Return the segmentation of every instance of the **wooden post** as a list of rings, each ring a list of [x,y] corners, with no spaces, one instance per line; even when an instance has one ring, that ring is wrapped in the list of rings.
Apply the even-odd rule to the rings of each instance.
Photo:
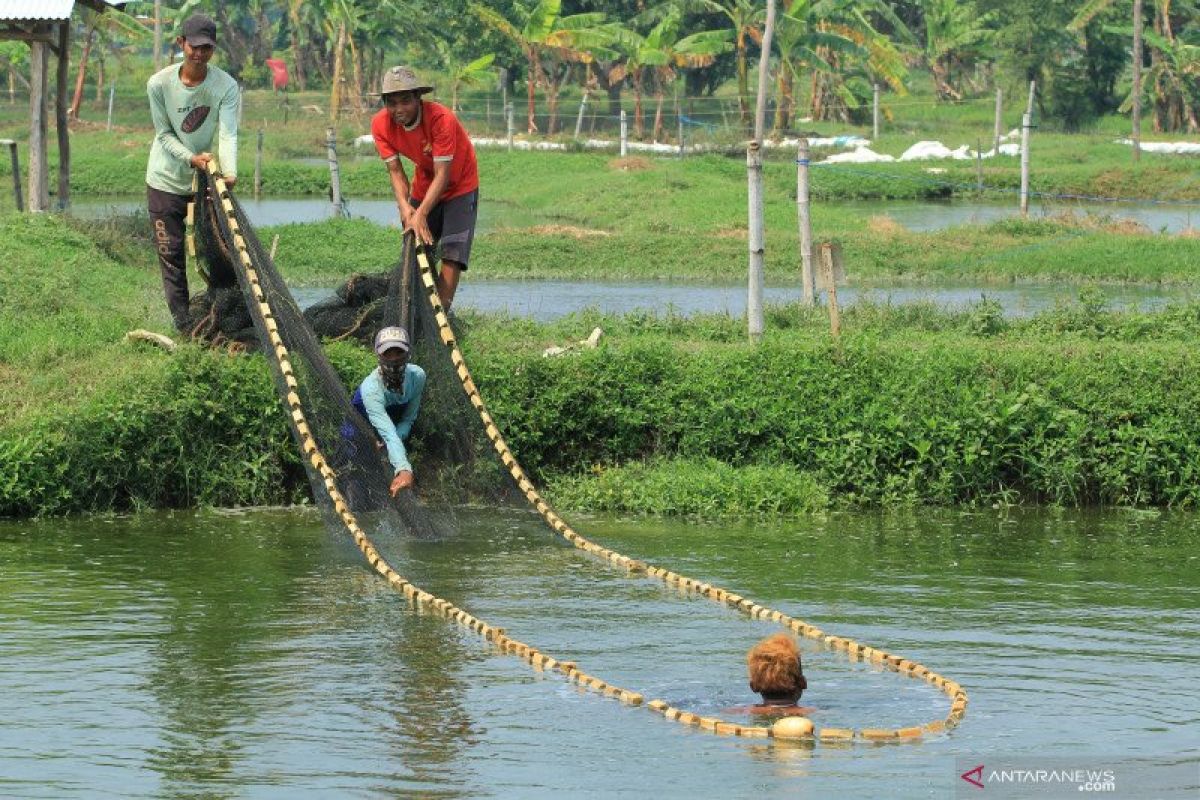
[[[578,140],[581,136],[583,123],[588,97],[588,90],[585,86],[581,99],[577,116],[574,134],[574,138]]]
[[[805,304],[811,305],[815,300],[814,283],[814,273],[812,259],[812,233],[810,213],[809,172],[809,145],[807,137],[801,137],[798,145],[797,160],[797,207],[801,261],[802,299]]]
[[[40,40],[30,43],[30,108],[31,114],[29,150],[28,202],[30,212],[42,212],[49,209],[47,136],[48,126],[46,100],[48,92],[48,45]]]
[[[685,151],[684,124],[681,115],[677,113],[677,121],[678,153],[680,158],[684,157]]]
[[[106,131],[111,131],[112,125],[113,110],[115,93],[115,84],[110,84],[109,89],[108,107],[107,114]]]
[[[336,146],[335,130],[331,127],[327,129],[327,154],[330,172],[330,184],[332,208],[332,212],[335,217],[341,217],[344,213],[344,206],[340,186],[340,176]]]
[[[1143,28],[1142,20],[1143,0],[1134,0],[1133,9],[1132,84],[1132,128],[1131,135],[1133,146],[1133,160],[1136,164],[1140,160],[1141,124],[1141,104],[1142,64],[1143,54],[1142,50]]]
[[[20,212],[24,210],[24,206],[21,187],[21,183],[19,159],[17,144],[16,140],[6,139],[0,141],[0,145],[7,146],[10,152],[12,179],[13,177],[13,182],[14,198],[16,210]]]
[[[1030,144],[1032,121],[1032,110],[1036,84],[1031,80],[1027,108],[1022,118],[1021,169],[1020,212],[1022,217],[1028,217],[1029,194]]]
[[[834,339],[838,339],[840,335],[840,310],[837,298],[836,285],[844,279],[844,270],[840,244],[833,242],[822,242],[820,247],[821,281],[828,293],[831,333]]]
[[[996,87],[996,92],[994,122],[993,155],[999,155],[999,147],[1001,142],[1002,130],[1002,91],[1000,87]]]
[[[69,75],[70,37],[70,22],[66,21],[58,25],[57,38],[56,87],[55,108],[57,141],[59,151],[57,205],[60,210],[66,210],[70,204],[70,134],[68,124],[68,107],[67,102]]]
[[[748,332],[752,342],[760,341],[764,329],[763,300],[764,260],[764,239],[762,161],[760,142],[752,140],[747,145],[748,208],[749,226],[748,236],[749,248],[748,302],[747,307]]]
[[[257,133],[257,142],[255,163],[254,176],[254,199],[257,200],[261,197],[261,172],[263,155],[264,131],[261,126]]]
[[[623,108],[620,112],[619,120],[620,136],[619,153],[621,157],[625,157],[628,151],[627,142],[628,128],[626,114]]]
[[[511,103],[506,106],[507,145],[507,149],[511,152],[513,148],[514,130],[514,109]]]
[[[876,82],[873,87],[873,140],[878,140],[880,133],[880,86]]]

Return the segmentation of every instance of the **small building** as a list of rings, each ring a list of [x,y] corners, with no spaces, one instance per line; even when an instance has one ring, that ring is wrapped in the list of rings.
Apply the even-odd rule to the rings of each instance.
[[[46,98],[49,80],[49,56],[52,51],[57,56],[55,114],[59,149],[58,206],[65,209],[69,202],[70,148],[67,118],[67,104],[71,17],[76,5],[84,6],[100,14],[111,8],[123,9],[127,2],[111,0],[0,0],[0,40],[25,40],[30,46],[30,108],[31,114],[29,148],[28,201],[30,211],[44,211],[49,209],[49,184],[47,150],[48,119]]]

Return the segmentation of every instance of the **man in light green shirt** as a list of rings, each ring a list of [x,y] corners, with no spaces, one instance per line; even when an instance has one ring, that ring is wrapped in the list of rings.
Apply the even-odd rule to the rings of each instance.
[[[193,169],[205,169],[214,156],[211,151],[216,138],[220,169],[229,187],[236,183],[237,131],[241,91],[231,75],[209,64],[215,49],[216,25],[210,18],[196,14],[184,21],[177,43],[185,56],[182,65],[172,64],[151,77],[146,84],[155,132],[146,172],[148,205],[167,303],[177,331],[189,333],[189,295],[185,266],[184,235],[187,206],[191,198]]]

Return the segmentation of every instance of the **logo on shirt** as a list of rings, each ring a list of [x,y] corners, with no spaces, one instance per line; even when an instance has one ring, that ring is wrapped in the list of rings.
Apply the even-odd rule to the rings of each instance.
[[[181,130],[185,133],[191,133],[197,130],[203,124],[211,110],[210,106],[205,105],[194,108],[185,116],[181,123]]]

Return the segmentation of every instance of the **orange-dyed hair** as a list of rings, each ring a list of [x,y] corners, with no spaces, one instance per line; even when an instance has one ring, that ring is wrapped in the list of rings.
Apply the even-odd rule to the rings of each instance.
[[[804,680],[799,650],[794,640],[786,634],[780,633],[765,638],[749,650],[746,658],[749,671],[750,689],[755,692],[772,694],[790,693],[803,688]]]

